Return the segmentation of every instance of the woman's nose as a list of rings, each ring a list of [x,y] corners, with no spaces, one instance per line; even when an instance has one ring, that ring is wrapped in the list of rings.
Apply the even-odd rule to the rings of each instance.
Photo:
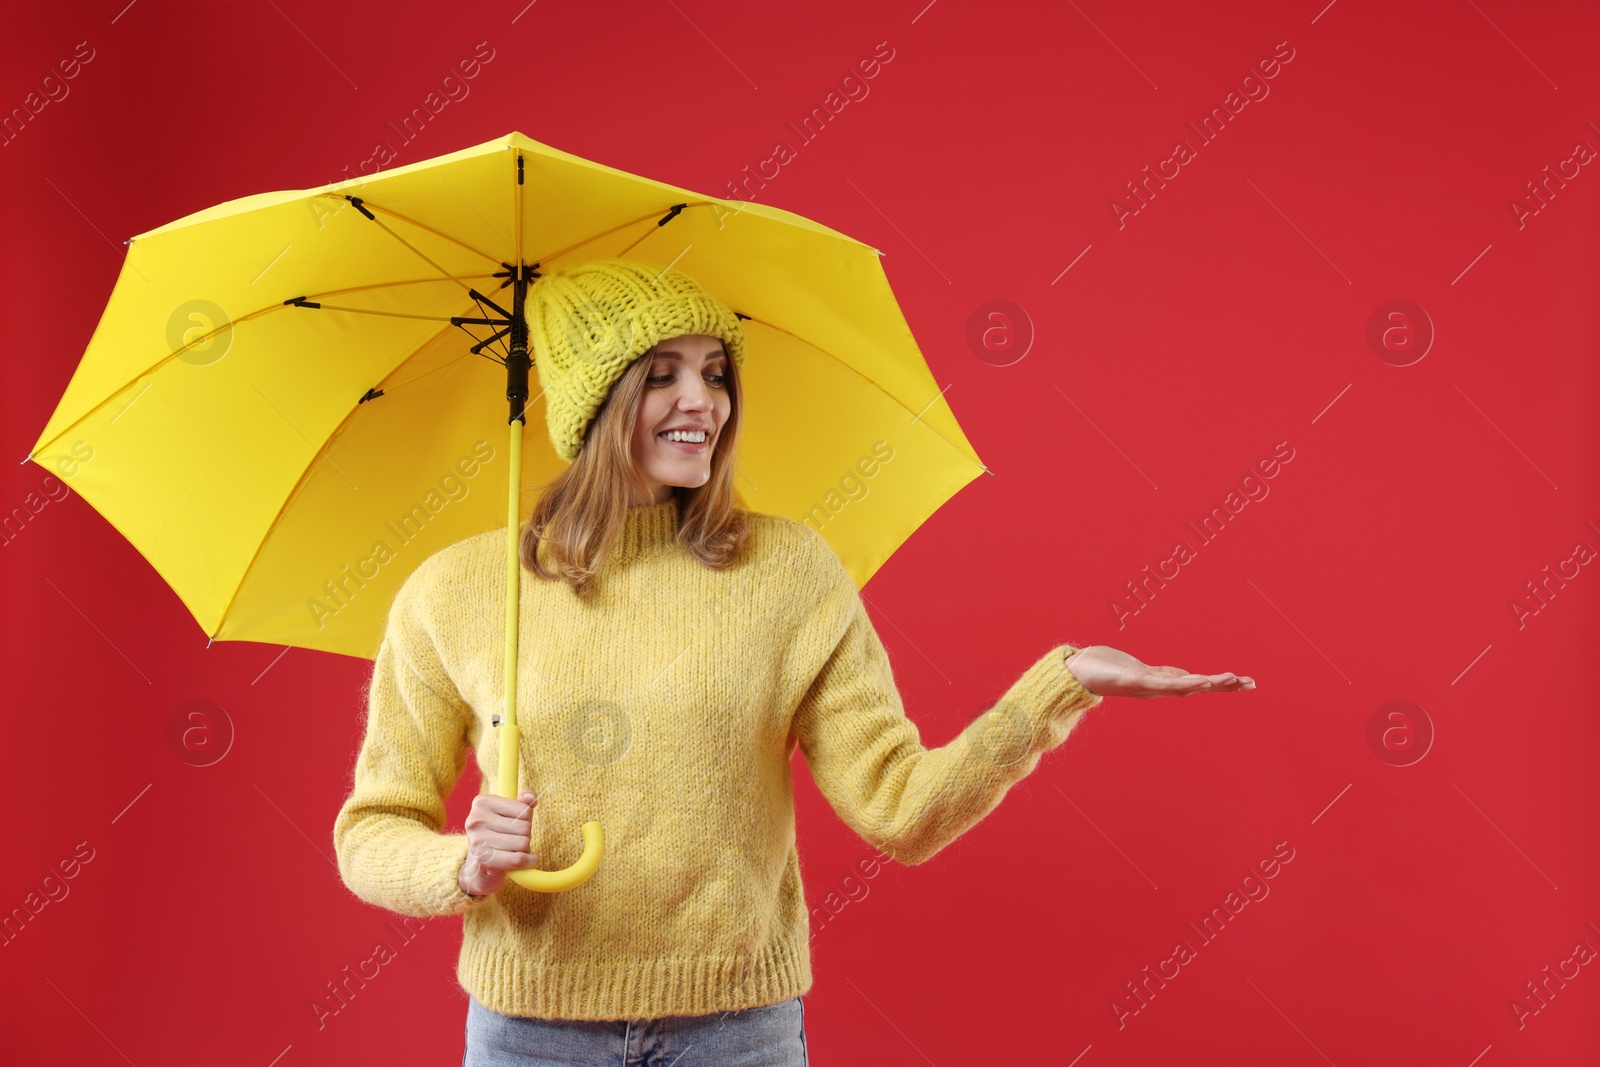
[[[710,390],[702,380],[695,378],[681,389],[678,406],[693,410],[704,410],[710,407]]]

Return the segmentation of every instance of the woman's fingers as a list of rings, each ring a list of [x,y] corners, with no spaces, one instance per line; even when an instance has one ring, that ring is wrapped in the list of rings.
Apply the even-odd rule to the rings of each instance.
[[[521,849],[492,847],[487,845],[474,852],[474,858],[481,868],[499,871],[509,871],[531,866],[538,861],[538,856]]]
[[[525,839],[530,836],[532,822],[531,817],[517,817],[505,815],[491,815],[482,819],[479,824],[479,828],[485,831],[506,834],[519,834]]]
[[[1148,678],[1147,683],[1150,688],[1157,691],[1155,695],[1170,692],[1180,694],[1230,692],[1255,688],[1254,680],[1246,676],[1240,676],[1232,672],[1225,672],[1210,675],[1186,672],[1174,667],[1159,667],[1152,670],[1160,673],[1158,677]]]
[[[1217,689],[1233,689],[1254,688],[1254,680],[1246,676],[1239,676],[1229,671],[1223,674],[1210,676]]]
[[[481,805],[494,815],[512,818],[529,818],[537,803],[537,798],[531,793],[525,792],[516,798],[501,797],[495,794],[482,794],[475,798],[474,803]]]
[[[1247,676],[1240,676],[1230,672],[1226,672],[1219,674],[1194,676],[1206,679],[1210,684],[1200,687],[1199,691],[1214,692],[1228,692],[1255,688],[1255,683],[1253,679]]]
[[[530,852],[530,836],[527,832],[518,833],[514,832],[508,833],[498,832],[490,830],[479,834],[475,839],[475,843],[481,843],[493,849],[526,852]]]
[[[530,790],[524,790],[517,797],[507,798],[489,792],[475,797],[465,822],[470,862],[478,873],[472,874],[472,867],[463,867],[468,873],[469,892],[473,887],[489,892],[496,891],[507,872],[534,866],[539,858],[530,852],[533,811],[537,803],[537,796]]]
[[[1209,691],[1214,684],[1208,676],[1188,673],[1181,673],[1176,675],[1153,678],[1148,680],[1149,686],[1157,692],[1151,695],[1160,695],[1164,693],[1174,693],[1180,695],[1187,695],[1191,693]]]

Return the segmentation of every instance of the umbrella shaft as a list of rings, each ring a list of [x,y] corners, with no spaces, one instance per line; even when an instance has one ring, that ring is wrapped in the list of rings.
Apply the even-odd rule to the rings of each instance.
[[[519,557],[521,460],[523,420],[520,416],[510,421],[507,553],[507,593],[505,619],[504,705],[499,722],[498,794],[505,797],[516,797],[518,789],[520,743],[516,717],[520,587],[520,562]]]
[[[531,361],[528,349],[528,330],[524,315],[527,288],[532,272],[530,267],[519,264],[511,273],[513,297],[509,319],[510,343],[505,365],[507,369],[507,399],[510,405],[509,468],[507,540],[507,571],[505,617],[504,707],[497,723],[500,732],[498,770],[499,795],[513,798],[518,792],[520,742],[516,718],[520,588],[520,566],[519,551],[522,445]]]
[[[527,283],[519,271],[513,282],[513,300],[511,320],[509,353],[506,361],[507,375],[507,398],[510,403],[510,421],[514,423],[523,419],[529,392],[529,373],[531,362],[528,350],[528,330],[524,316]]]

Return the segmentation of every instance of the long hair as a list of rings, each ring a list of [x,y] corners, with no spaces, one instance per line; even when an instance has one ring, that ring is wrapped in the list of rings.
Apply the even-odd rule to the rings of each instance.
[[[632,456],[632,438],[654,354],[654,347],[635,359],[615,382],[585,434],[584,442],[573,462],[542,489],[522,530],[518,549],[522,565],[541,578],[566,581],[580,596],[587,591],[625,519],[631,500],[647,495],[647,486]],[[715,441],[708,482],[698,487],[674,487],[680,520],[678,539],[703,565],[722,570],[734,562],[749,537],[748,511],[733,482],[733,460],[741,423],[741,390],[737,364],[728,357],[725,378],[730,400],[729,414]]]

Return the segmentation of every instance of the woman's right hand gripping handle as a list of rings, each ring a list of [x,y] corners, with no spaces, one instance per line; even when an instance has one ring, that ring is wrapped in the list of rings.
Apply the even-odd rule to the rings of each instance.
[[[538,800],[533,792],[524,789],[515,800],[485,792],[475,797],[464,823],[469,850],[458,875],[458,883],[464,892],[476,898],[495,894],[505,884],[506,872],[535,866],[539,857],[530,854],[532,811]]]

